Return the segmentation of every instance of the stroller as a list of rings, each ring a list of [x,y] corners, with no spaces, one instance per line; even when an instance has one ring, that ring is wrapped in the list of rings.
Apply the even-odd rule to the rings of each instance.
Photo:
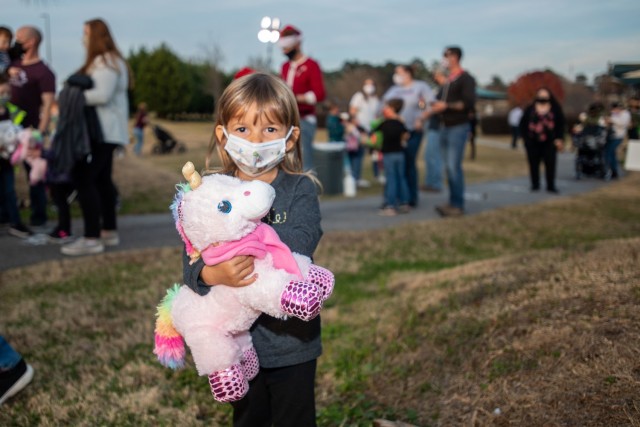
[[[577,151],[575,162],[575,167],[576,179],[580,179],[584,176],[591,176],[607,180],[611,177],[611,172],[605,160],[604,149],[607,139],[607,128],[596,124],[590,124],[584,126],[572,135],[573,144]]]
[[[187,151],[186,145],[183,143],[176,140],[170,132],[158,125],[152,125],[152,130],[157,142],[152,149],[152,153],[157,154],[167,154],[175,150],[179,153],[183,153]]]

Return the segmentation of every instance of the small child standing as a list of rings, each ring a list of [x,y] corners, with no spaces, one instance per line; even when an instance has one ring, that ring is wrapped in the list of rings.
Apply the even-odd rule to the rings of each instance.
[[[11,61],[9,50],[13,36],[12,31],[8,28],[0,25],[0,74],[7,73],[9,69]]]
[[[14,168],[10,161],[13,153],[8,151],[3,145],[0,145],[0,221],[9,223],[8,233],[16,237],[23,238],[29,237],[32,233],[23,223],[20,217],[17,201],[17,197],[15,189],[15,177]],[[25,112],[9,102],[11,92],[11,88],[7,74],[0,74],[0,121],[10,121],[15,125],[19,125],[25,116]]]
[[[293,251],[312,258],[322,234],[318,195],[314,179],[302,172],[299,114],[295,97],[283,81],[274,76],[262,73],[253,73],[235,80],[226,89],[219,100],[215,128],[206,162],[208,170],[214,150],[222,161],[222,169],[209,172],[225,173],[246,180],[258,180],[268,183],[275,189],[276,195],[272,208],[263,221],[272,226],[282,241]],[[270,426],[315,426],[315,395],[314,388],[317,360],[321,353],[320,316],[306,323],[293,317],[284,321],[262,314],[251,328],[251,335],[260,363],[260,370],[255,379],[251,381],[248,393],[243,399],[232,403],[234,409],[233,422],[236,427]],[[254,282],[254,257],[239,256],[216,265],[205,265],[201,258],[191,265],[185,251],[183,261],[184,283],[201,295],[206,294],[211,286],[245,286]]]
[[[405,171],[405,161],[404,148],[409,137],[409,132],[397,114],[402,110],[403,103],[402,99],[394,98],[385,102],[382,113],[385,120],[378,125],[372,128],[370,134],[373,135],[380,130],[383,136],[383,143],[381,149],[386,177],[384,192],[384,203],[379,213],[383,216],[394,216],[398,213],[409,213],[409,191]]]

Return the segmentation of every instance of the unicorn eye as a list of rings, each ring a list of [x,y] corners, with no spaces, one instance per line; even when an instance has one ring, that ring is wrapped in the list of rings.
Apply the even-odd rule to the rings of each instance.
[[[224,200],[220,202],[217,207],[220,212],[227,214],[231,211],[232,207],[231,203],[229,201],[225,200]]]

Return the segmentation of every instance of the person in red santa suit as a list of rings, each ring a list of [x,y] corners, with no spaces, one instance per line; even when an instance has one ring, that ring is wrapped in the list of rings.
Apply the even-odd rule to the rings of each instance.
[[[303,54],[301,49],[302,33],[295,27],[287,24],[280,33],[279,45],[289,60],[282,65],[281,77],[292,90],[296,98],[300,115],[300,122],[303,165],[304,171],[313,170],[313,158],[312,145],[317,127],[316,104],[325,100],[325,91],[322,71],[318,63],[311,58]]]

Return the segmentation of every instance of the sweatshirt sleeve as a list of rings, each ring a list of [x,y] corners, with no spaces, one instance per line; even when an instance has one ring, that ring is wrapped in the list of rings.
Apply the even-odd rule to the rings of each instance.
[[[95,106],[105,104],[111,99],[115,92],[119,77],[119,71],[109,66],[102,61],[97,63],[94,69],[90,74],[94,84],[93,88],[84,91],[87,106],[88,105]]]
[[[313,61],[308,61],[310,62],[309,67],[310,91],[304,94],[309,104],[316,104],[323,101],[326,95],[325,92],[323,77],[321,69],[317,62]]]
[[[205,295],[210,291],[210,286],[206,285],[199,277],[201,272],[204,267],[204,261],[200,258],[192,264],[190,264],[190,257],[187,255],[186,250],[183,250],[183,282],[192,290],[200,295]]]

